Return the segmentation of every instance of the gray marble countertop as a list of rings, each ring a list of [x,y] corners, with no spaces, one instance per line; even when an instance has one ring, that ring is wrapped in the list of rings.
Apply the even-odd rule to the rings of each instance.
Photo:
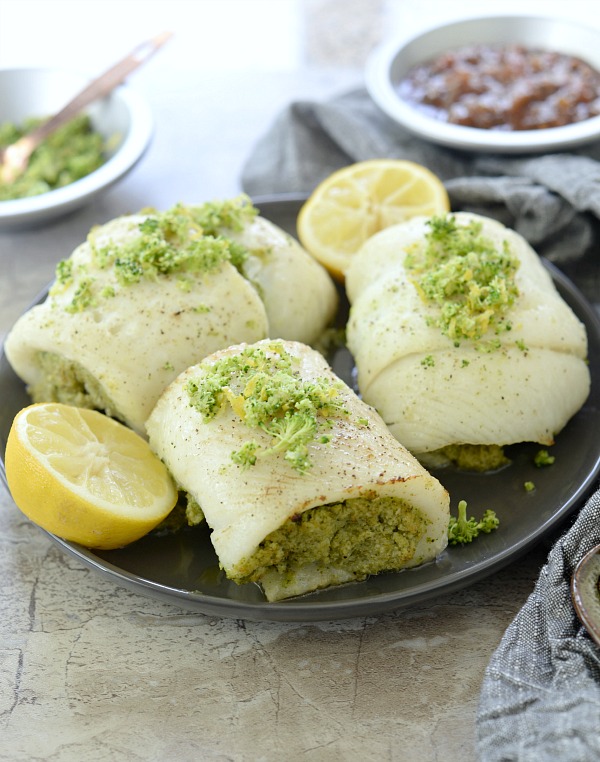
[[[553,537],[487,580],[406,610],[342,621],[286,624],[222,619],[190,612],[119,587],[66,555],[18,511],[7,492],[0,488],[0,759],[4,761],[103,762],[109,760],[305,760],[401,760],[405,762],[474,761],[474,726],[480,686],[486,665],[506,628],[531,592]],[[240,169],[250,150],[282,107],[297,98],[324,98],[363,81],[355,60],[336,68],[326,58],[329,48],[322,43],[318,48],[324,58],[298,69],[264,71],[179,69],[175,78],[165,50],[165,66],[152,65],[135,80],[153,109],[157,130],[149,154],[133,173],[101,199],[78,212],[36,229],[0,233],[0,339],[51,278],[57,261],[68,255],[93,225],[150,204],[163,209],[178,201],[202,201],[238,193]],[[305,4],[314,13],[319,3]]]

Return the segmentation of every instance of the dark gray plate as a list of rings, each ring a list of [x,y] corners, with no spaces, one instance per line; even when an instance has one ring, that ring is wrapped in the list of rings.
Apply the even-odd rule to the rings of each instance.
[[[213,615],[260,620],[287,621],[316,621],[361,616],[409,606],[470,584],[489,575],[516,558],[565,520],[581,503],[595,483],[600,471],[600,321],[589,304],[565,276],[549,266],[560,292],[588,328],[592,388],[588,402],[561,433],[551,452],[557,457],[554,466],[538,470],[531,461],[539,446],[521,445],[511,448],[512,465],[494,474],[473,474],[445,468],[435,474],[451,493],[453,511],[459,499],[467,499],[470,512],[478,515],[488,508],[495,510],[502,521],[500,530],[480,537],[471,546],[448,548],[437,561],[412,570],[380,575],[359,583],[340,586],[284,602],[266,603],[257,585],[238,586],[228,581],[219,569],[206,529],[197,527],[172,536],[149,536],[121,550],[92,551],[49,535],[64,551],[118,584],[189,609]],[[4,453],[10,423],[18,410],[29,403],[24,386],[14,374],[2,352],[0,356],[0,453]],[[294,196],[255,200],[263,215],[294,234],[295,220],[302,200]],[[352,359],[344,350],[331,359],[335,371],[351,383]],[[523,487],[525,481],[533,481],[537,488],[528,494]]]

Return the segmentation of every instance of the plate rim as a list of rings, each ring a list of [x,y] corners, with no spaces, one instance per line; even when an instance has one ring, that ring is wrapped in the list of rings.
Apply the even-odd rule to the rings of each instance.
[[[600,474],[600,446],[594,464],[566,501],[533,531],[525,534],[520,540],[475,563],[468,569],[455,570],[449,575],[427,580],[408,588],[346,599],[321,601],[303,596],[270,603],[265,600],[243,601],[166,585],[125,570],[97,555],[91,550],[62,539],[37,526],[54,544],[86,566],[116,584],[152,598],[161,600],[200,613],[222,617],[259,621],[308,622],[346,619],[404,609],[413,605],[469,586],[487,577],[523,555],[526,551],[565,521],[588,496]],[[542,261],[551,274],[556,285],[576,303],[578,317],[593,328],[594,334],[600,341],[600,316],[574,283],[558,268],[541,256]],[[290,205],[290,211],[306,199],[306,194],[292,193],[251,197],[253,202],[260,209],[260,205]],[[0,454],[0,477],[9,495],[2,450]],[[47,287],[37,296],[32,305],[44,299],[47,294]],[[387,574],[409,575],[415,570],[407,569]],[[0,349],[0,360],[6,361],[3,345]],[[349,585],[361,585],[355,581]],[[269,218],[268,209],[264,215]]]

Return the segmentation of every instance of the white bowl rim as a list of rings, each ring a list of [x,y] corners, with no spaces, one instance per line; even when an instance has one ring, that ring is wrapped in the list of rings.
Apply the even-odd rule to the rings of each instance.
[[[527,13],[520,13],[468,16],[427,27],[410,36],[397,36],[386,41],[373,50],[366,64],[365,79],[368,92],[381,110],[412,133],[432,142],[456,149],[505,153],[537,153],[547,150],[557,150],[575,147],[600,139],[600,115],[573,124],[545,129],[514,131],[495,131],[447,123],[428,116],[402,100],[397,94],[391,78],[391,68],[399,53],[410,44],[439,30],[459,27],[468,24],[514,21],[537,21],[564,25],[587,32],[597,31],[600,48],[600,30],[573,19]]]
[[[154,126],[151,110],[145,100],[125,82],[116,88],[111,95],[117,95],[124,103],[130,115],[130,128],[123,142],[116,152],[105,163],[88,175],[65,186],[36,196],[0,201],[0,222],[7,221],[17,223],[42,214],[47,217],[51,210],[64,208],[68,209],[79,204],[102,189],[106,189],[126,174],[139,160],[147,149],[153,134]],[[22,72],[48,72],[54,74],[86,78],[82,72],[56,68],[36,67],[19,67],[0,70],[0,75]]]

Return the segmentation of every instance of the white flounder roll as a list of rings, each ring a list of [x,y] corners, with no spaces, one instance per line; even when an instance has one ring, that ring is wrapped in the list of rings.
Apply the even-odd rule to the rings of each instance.
[[[333,282],[322,266],[291,236],[265,218],[258,216],[238,231],[229,231],[228,237],[244,246],[249,253],[242,266],[242,272],[258,290],[266,310],[269,326],[268,338],[279,338],[314,345],[321,337],[325,328],[333,321],[338,305],[338,296]]]
[[[245,197],[231,200],[190,207],[179,205],[168,211],[124,216],[92,230],[86,242],[57,267],[57,277],[45,302],[29,310],[14,326],[5,343],[6,356],[17,374],[27,383],[34,401],[57,400],[102,409],[143,433],[143,424],[161,392],[179,372],[220,348],[243,341],[252,342],[273,334],[315,342],[336,310],[337,296],[331,279],[287,233],[261,219]]]
[[[384,571],[406,568],[435,558],[446,547],[450,504],[447,492],[392,436],[379,416],[334,374],[321,354],[300,343],[263,341],[252,345],[239,345],[217,353],[181,374],[162,395],[147,422],[148,440],[182,487],[199,503],[212,532],[211,539],[223,570],[235,582],[259,582],[271,601]]]
[[[493,220],[464,212],[436,219],[419,218],[385,230],[368,240],[348,271],[346,281],[351,310],[347,331],[348,345],[356,361],[359,388],[364,399],[378,410],[392,432],[413,453],[421,455],[456,445],[500,446],[527,441],[548,445],[588,398],[590,385],[585,328],[559,294],[538,255],[521,236]]]

